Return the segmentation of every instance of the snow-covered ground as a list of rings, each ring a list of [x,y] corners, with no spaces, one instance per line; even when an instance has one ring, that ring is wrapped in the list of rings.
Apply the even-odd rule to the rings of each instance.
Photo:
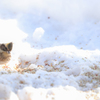
[[[60,0],[62,1],[54,0],[0,0],[0,43],[13,42],[12,58],[10,62],[6,65],[0,65],[0,100],[100,100],[100,4],[100,0]]]

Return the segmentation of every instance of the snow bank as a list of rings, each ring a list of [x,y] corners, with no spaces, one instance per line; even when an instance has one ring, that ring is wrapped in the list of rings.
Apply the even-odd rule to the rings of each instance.
[[[62,100],[60,99],[67,100],[65,99],[74,100],[72,99],[78,100],[83,99],[81,100],[86,100],[85,96],[83,95],[85,94],[82,94],[74,88],[69,86],[67,86],[63,88],[63,87],[49,89],[45,90],[47,89],[40,89],[42,88],[36,89],[31,87],[27,87],[22,90],[20,90],[18,91],[18,95],[20,99],[21,100],[30,100],[28,99],[33,100],[35,99],[36,100],[42,100],[40,99],[47,100],[53,100],[51,99],[58,100]],[[24,97],[21,95],[26,95]]]
[[[21,100],[28,100],[30,97],[30,100],[37,99],[51,100],[52,98],[56,100],[60,100],[62,96],[65,99],[71,98],[69,99],[77,98],[75,99],[80,100],[81,98],[84,100],[88,98],[99,98],[99,82],[100,72],[99,74],[100,66],[99,60],[100,58],[100,51],[98,50],[93,51],[78,49],[74,46],[56,46],[58,47],[44,48],[46,49],[35,50],[38,52],[34,52],[35,48],[31,50],[31,55],[25,53],[20,56],[20,60],[19,65],[18,65],[12,70],[11,70],[9,65],[8,68],[4,69],[6,68],[1,69],[0,74],[1,75],[0,80],[1,83],[10,87],[12,91],[18,94],[18,98]],[[75,94],[72,96],[70,95]],[[91,92],[86,92],[89,91]],[[97,93],[94,92],[96,91]],[[33,50],[33,54],[32,52]]]
[[[17,100],[19,100],[17,96],[14,92],[12,92],[10,87],[6,86],[7,85],[0,84],[0,100],[14,100],[12,99]]]
[[[12,52],[12,60],[6,65],[0,66],[0,100],[38,100],[42,99],[45,100],[59,100],[63,99],[64,100],[68,99],[71,100],[75,99],[80,100],[88,100],[92,99],[99,100],[100,98],[100,88],[99,90],[100,82],[100,48],[99,44],[100,36],[99,31],[100,33],[100,16],[99,12],[100,6],[99,7],[100,1],[98,0],[87,0],[89,1],[84,0],[78,1],[80,0],[64,0],[60,1],[54,0],[47,0],[49,1],[43,0],[17,0],[17,2],[14,0],[8,0],[6,1],[4,0],[0,2],[0,43],[9,42],[13,42],[14,46]],[[91,1],[91,6],[90,4]]]

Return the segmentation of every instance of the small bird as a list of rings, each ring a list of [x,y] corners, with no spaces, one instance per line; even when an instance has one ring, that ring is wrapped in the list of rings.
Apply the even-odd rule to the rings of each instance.
[[[5,64],[9,62],[11,58],[11,53],[10,53],[12,49],[13,45],[13,43],[11,42],[9,43],[4,43],[0,44],[0,65]]]

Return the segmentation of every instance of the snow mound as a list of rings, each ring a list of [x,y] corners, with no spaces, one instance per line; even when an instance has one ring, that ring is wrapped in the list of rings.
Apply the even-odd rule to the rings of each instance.
[[[12,92],[10,87],[6,85],[2,84],[0,84],[0,100],[14,100],[12,99],[17,100],[19,100],[17,96],[14,92]]]
[[[44,32],[43,28],[39,27],[41,28],[36,28],[36,29],[33,34],[33,40],[36,42],[40,40],[44,33]]]

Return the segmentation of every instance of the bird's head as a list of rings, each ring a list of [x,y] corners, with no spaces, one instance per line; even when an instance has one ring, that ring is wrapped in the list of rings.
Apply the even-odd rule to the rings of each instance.
[[[1,54],[3,52],[5,52],[9,54],[12,49],[13,45],[13,43],[12,42],[8,43],[0,44],[0,50]]]

